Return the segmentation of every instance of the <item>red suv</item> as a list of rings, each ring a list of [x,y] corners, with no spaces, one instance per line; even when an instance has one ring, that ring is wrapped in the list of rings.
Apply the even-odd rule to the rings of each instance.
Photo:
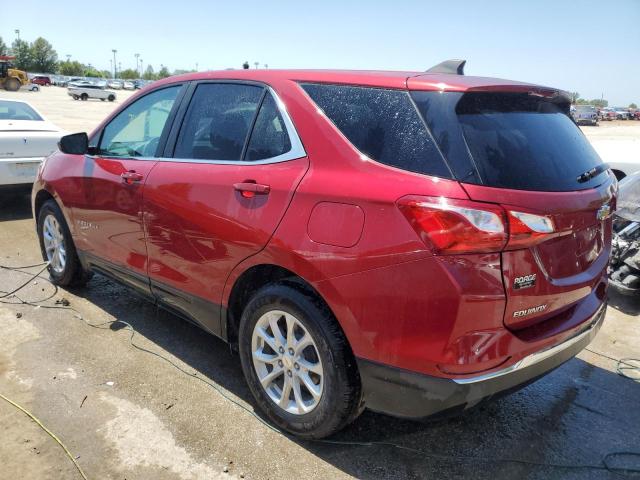
[[[36,76],[31,79],[31,83],[43,86],[49,86],[51,85],[51,81],[49,77],[47,76]]]
[[[91,133],[62,137],[60,150],[44,161],[33,191],[33,207],[42,250],[54,282],[63,286],[84,284],[94,271],[110,276],[237,347],[246,379],[259,407],[281,428],[303,437],[324,437],[352,421],[365,408],[411,419],[464,410],[487,398],[524,386],[577,354],[596,335],[604,316],[616,180],[569,116],[570,98],[563,92],[530,84],[466,76],[444,65],[427,72],[381,72],[252,70],[197,73],[167,78],[138,92]]]

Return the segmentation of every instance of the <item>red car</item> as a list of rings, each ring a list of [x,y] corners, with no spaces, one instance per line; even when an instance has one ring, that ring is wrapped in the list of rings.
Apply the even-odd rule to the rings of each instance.
[[[49,86],[51,85],[51,81],[49,77],[47,76],[36,76],[31,79],[31,83],[43,86]]]
[[[324,437],[347,425],[365,408],[410,419],[467,409],[485,399],[520,388],[572,358],[591,341],[603,321],[606,305],[608,261],[611,241],[611,213],[615,207],[616,181],[569,116],[570,97],[557,90],[513,81],[463,76],[461,64],[442,64],[427,72],[290,71],[248,70],[186,74],[156,82],[137,93],[90,134],[63,136],[59,151],[45,160],[33,190],[33,207],[42,250],[54,282],[63,286],[84,284],[96,271],[127,284],[161,306],[196,323],[238,348],[245,377],[258,405],[278,427],[304,437]]]

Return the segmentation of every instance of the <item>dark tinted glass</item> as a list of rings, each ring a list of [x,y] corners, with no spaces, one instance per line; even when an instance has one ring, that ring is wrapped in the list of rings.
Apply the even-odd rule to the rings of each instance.
[[[263,102],[257,117],[251,136],[246,155],[244,160],[258,160],[270,158],[286,153],[291,149],[291,143],[283,120],[272,95],[268,93]]]
[[[16,101],[10,101],[0,100],[0,120],[21,120],[38,121],[43,120],[30,106],[25,103]]]
[[[549,99],[527,94],[478,92],[462,94],[458,92],[445,93],[431,92],[412,92],[413,99],[458,180],[495,187],[544,191],[569,191],[591,188],[600,184],[604,177],[600,174],[585,182],[578,182],[578,176],[602,162],[585,137],[569,116],[569,104],[556,103]]]
[[[473,93],[464,95],[456,106],[456,111],[465,139],[483,182],[489,186],[528,190],[565,191],[588,188],[602,182],[597,177],[588,182],[580,183],[577,179],[583,173],[602,163],[600,159],[586,138],[566,113],[565,107],[528,94]]]
[[[436,176],[450,178],[451,174],[414,106],[407,92],[403,91],[371,88],[333,85],[303,84],[303,88],[327,116],[357,149],[370,158],[382,163],[406,170]]]
[[[186,158],[220,160],[240,160],[247,136],[263,92],[263,88],[250,85],[211,83],[198,86],[191,100],[177,140],[174,157],[179,158]]]

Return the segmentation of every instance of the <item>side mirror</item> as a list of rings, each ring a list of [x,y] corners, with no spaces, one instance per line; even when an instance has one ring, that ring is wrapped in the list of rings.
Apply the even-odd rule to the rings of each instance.
[[[88,142],[89,144],[88,135],[84,132],[67,135],[62,137],[58,143],[59,148],[61,152],[68,154],[81,155],[86,154],[88,150]]]

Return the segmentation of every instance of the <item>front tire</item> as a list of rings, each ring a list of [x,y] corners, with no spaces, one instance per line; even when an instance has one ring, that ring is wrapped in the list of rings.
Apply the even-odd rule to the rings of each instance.
[[[108,100],[109,102],[113,102],[115,100],[115,96],[113,95],[109,95]]]
[[[83,93],[80,97],[81,100],[84,101],[88,100],[88,95],[85,93]]]
[[[67,223],[58,205],[52,200],[47,200],[40,209],[37,216],[37,231],[43,259],[49,262],[48,269],[52,283],[61,286],[82,286],[91,278],[91,274],[85,271],[80,263]]]
[[[241,319],[239,333],[239,346],[243,372],[258,406],[279,428],[303,438],[323,438],[336,432],[355,419],[361,411],[362,395],[359,375],[353,354],[341,329],[329,309],[315,297],[291,285],[273,284],[260,289],[246,306]]]

